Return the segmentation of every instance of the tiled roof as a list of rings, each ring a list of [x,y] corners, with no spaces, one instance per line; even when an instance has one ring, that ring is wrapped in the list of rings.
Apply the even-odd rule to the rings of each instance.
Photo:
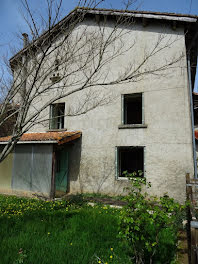
[[[196,129],[195,132],[195,139],[197,139],[198,141],[198,129]]]
[[[121,15],[121,14],[126,16],[130,14],[135,17],[137,14],[137,17],[142,17],[145,15],[151,18],[161,19],[165,19],[165,17],[169,20],[175,20],[179,22],[180,18],[187,22],[188,21],[189,23],[191,18],[192,22],[196,22],[198,16],[194,15],[184,14],[171,13],[163,12],[143,11],[133,10],[125,10],[113,9],[93,8],[83,8],[77,7],[74,9],[66,16],[55,25],[52,27],[51,32],[53,31],[55,32],[59,27],[63,25],[63,23],[68,22],[74,15],[78,13],[91,14],[112,15]],[[34,42],[30,43],[29,44],[29,45],[21,50],[12,57],[10,59],[10,63],[11,63],[20,55],[27,50],[33,45],[34,45]],[[48,35],[48,31],[47,31],[42,34],[42,35],[38,37],[37,41],[44,38]]]
[[[113,9],[97,8],[78,8],[78,7],[73,10],[86,10],[87,12],[92,11],[97,11],[101,12],[101,13],[106,11],[111,12],[127,13],[138,14],[146,14],[163,15],[181,17],[198,18],[198,16],[197,15],[185,14],[179,13],[163,12],[150,11],[138,10],[131,10]]]
[[[198,130],[195,130],[195,139],[197,139],[198,141]]]
[[[66,131],[62,132],[54,132],[36,133],[27,133],[23,134],[19,141],[19,143],[22,142],[32,142],[32,141],[40,143],[39,142],[47,141],[46,142],[46,143],[49,141],[54,141],[53,143],[63,144],[73,140],[81,137],[82,134],[81,131],[74,131],[68,132],[70,131]],[[9,136],[5,137],[0,137],[0,144],[3,143],[7,142],[11,137]]]

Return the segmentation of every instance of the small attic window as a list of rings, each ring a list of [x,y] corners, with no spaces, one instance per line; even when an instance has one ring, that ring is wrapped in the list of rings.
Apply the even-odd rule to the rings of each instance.
[[[56,83],[56,82],[60,81],[61,78],[58,71],[59,69],[60,61],[57,59],[55,59],[54,64],[54,72],[51,78],[49,79],[53,82],[51,83]]]
[[[58,71],[59,67],[59,60],[57,58],[55,61],[55,71]]]

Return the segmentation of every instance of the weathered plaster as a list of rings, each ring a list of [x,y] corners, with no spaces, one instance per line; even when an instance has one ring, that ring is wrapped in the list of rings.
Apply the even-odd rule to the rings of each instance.
[[[185,197],[185,172],[193,173],[192,136],[190,110],[189,93],[186,61],[185,38],[183,29],[179,27],[175,32],[169,27],[162,24],[158,25],[151,24],[144,28],[142,25],[136,24],[129,29],[128,33],[123,36],[123,42],[127,45],[131,45],[135,40],[135,46],[124,54],[111,62],[108,66],[113,77],[127,65],[131,62],[131,67],[140,63],[145,54],[151,51],[154,46],[161,36],[164,35],[163,43],[173,40],[171,46],[152,57],[144,67],[151,67],[160,63],[172,60],[183,53],[183,57],[176,63],[162,72],[157,72],[157,75],[143,75],[143,78],[137,82],[133,82],[117,85],[113,85],[105,88],[101,87],[93,88],[95,92],[98,92],[101,96],[110,93],[113,99],[111,103],[95,109],[83,115],[75,117],[65,117],[65,127],[69,130],[78,130],[82,131],[82,140],[73,145],[70,152],[69,190],[71,193],[82,192],[97,192],[116,195],[123,193],[123,188],[129,184],[126,180],[117,180],[115,176],[115,150],[116,146],[145,146],[145,177],[152,183],[151,193],[157,195],[162,195],[166,193],[180,201],[184,201]],[[144,95],[144,118],[148,128],[128,129],[119,129],[118,127],[121,123],[121,94],[136,93],[142,92]],[[59,100],[59,102],[65,102],[67,110],[70,106],[76,106],[82,98],[84,91]],[[43,132],[48,130],[48,122],[34,126],[31,130],[33,132],[38,131]],[[41,105],[54,95],[50,93],[34,102],[34,107]],[[89,25],[89,30],[94,30],[98,27],[89,21],[76,28],[76,33],[81,27]],[[41,114],[45,117],[49,116],[49,107]]]

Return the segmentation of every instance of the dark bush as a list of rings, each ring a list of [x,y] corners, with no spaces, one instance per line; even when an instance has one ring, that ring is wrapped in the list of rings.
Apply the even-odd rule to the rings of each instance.
[[[120,219],[119,237],[127,243],[129,247],[131,256],[134,262],[139,264],[142,263],[146,264],[149,263],[163,263],[161,264],[170,263],[174,260],[177,251],[178,229],[180,226],[178,223],[183,207],[172,199],[167,196],[162,197],[159,199],[155,197],[150,197],[147,193],[142,191],[142,186],[150,187],[150,184],[147,184],[145,178],[137,177],[135,173],[129,174],[125,172],[131,183],[129,194],[125,199],[127,201],[127,205],[122,209]]]

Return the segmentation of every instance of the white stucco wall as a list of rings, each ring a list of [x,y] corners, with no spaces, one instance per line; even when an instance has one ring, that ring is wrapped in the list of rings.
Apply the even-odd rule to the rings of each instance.
[[[86,114],[75,117],[65,117],[65,126],[68,131],[73,130],[82,130],[82,142],[78,146],[78,155],[80,155],[79,168],[75,169],[75,153],[71,153],[69,183],[71,193],[82,192],[98,192],[116,195],[123,193],[123,187],[129,184],[124,180],[117,180],[115,176],[115,148],[118,146],[145,146],[145,176],[152,185],[150,192],[155,195],[162,195],[165,193],[181,201],[185,200],[185,176],[186,172],[193,173],[192,137],[189,93],[185,51],[185,36],[182,28],[180,27],[173,31],[170,26],[164,25],[163,23],[158,25],[150,24],[146,27],[136,24],[132,26],[127,34],[123,36],[123,43],[130,45],[134,42],[134,47],[124,54],[112,61],[108,67],[110,69],[112,76],[116,76],[124,67],[130,64],[134,67],[140,63],[146,54],[149,54],[159,39],[163,35],[162,46],[168,43],[166,48],[163,49],[150,59],[143,67],[153,67],[167,62],[168,63],[183,53],[184,55],[176,64],[172,65],[162,72],[154,72],[158,74],[143,75],[140,81],[104,87],[92,88],[101,95],[109,93],[113,99],[111,103],[97,108],[91,111]],[[147,128],[137,128],[119,129],[118,127],[121,123],[121,94],[138,93],[143,93],[144,101],[144,117]],[[75,106],[83,97],[84,91],[59,100],[58,102],[65,102],[67,110],[70,106]],[[48,123],[35,125],[30,132],[45,132],[48,128]],[[54,95],[49,93],[45,96],[33,104],[35,108],[53,96]],[[86,22],[92,31],[98,28],[90,22]],[[42,114],[47,117],[49,114],[49,107]]]

